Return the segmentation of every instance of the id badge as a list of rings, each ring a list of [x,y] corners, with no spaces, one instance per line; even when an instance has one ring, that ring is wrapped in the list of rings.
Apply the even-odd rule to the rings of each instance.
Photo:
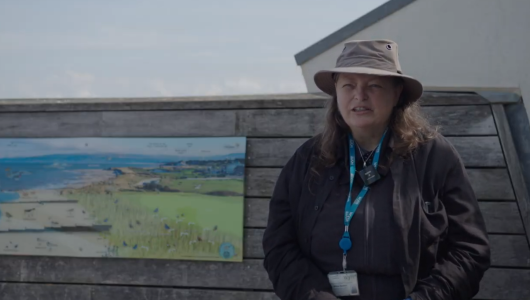
[[[332,287],[333,292],[337,297],[346,296],[358,296],[359,294],[358,282],[357,273],[354,271],[341,271],[339,272],[332,272],[328,274],[328,279]]]

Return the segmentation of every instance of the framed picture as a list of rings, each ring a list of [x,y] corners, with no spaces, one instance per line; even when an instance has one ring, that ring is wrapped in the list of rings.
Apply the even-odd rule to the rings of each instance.
[[[246,137],[198,138],[35,138],[0,139],[0,253],[4,255],[23,255],[89,257],[173,259],[223,261],[242,261],[243,241],[244,180]]]

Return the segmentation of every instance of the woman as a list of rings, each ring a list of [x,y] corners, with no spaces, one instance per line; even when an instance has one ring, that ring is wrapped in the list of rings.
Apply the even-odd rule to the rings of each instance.
[[[334,69],[321,71],[314,76],[316,86],[333,97],[329,105],[324,131],[301,146],[287,163],[278,179],[270,204],[270,213],[263,241],[265,256],[264,264],[277,295],[282,299],[360,299],[364,300],[435,299],[471,299],[478,291],[479,283],[490,264],[490,249],[484,221],[461,159],[451,144],[421,117],[418,101],[423,91],[421,82],[402,74],[398,59],[397,44],[389,40],[347,41]]]

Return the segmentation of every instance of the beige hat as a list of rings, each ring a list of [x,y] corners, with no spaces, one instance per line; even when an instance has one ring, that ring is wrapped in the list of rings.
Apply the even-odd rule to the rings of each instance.
[[[314,75],[314,80],[318,88],[330,95],[335,94],[335,82],[333,78],[333,73],[348,73],[365,74],[385,76],[394,76],[401,77],[404,81],[404,87],[402,97],[405,106],[419,99],[423,92],[423,86],[419,81],[407,75],[403,75],[398,57],[398,45],[394,41],[388,40],[353,40],[345,43],[344,48],[337,60],[335,69],[321,70]]]

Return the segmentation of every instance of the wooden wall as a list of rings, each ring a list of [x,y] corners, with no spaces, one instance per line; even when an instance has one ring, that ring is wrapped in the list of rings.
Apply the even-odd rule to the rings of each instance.
[[[277,299],[271,291],[271,285],[262,266],[263,252],[261,246],[261,239],[267,219],[269,198],[280,170],[299,145],[316,133],[322,124],[325,99],[314,95],[300,95],[205,98],[155,99],[108,99],[0,101],[0,137],[138,137],[247,136],[244,263],[237,263],[123,259],[46,257],[0,256],[0,300],[56,299],[111,299],[115,300],[156,299]],[[448,137],[462,156],[485,218],[492,245],[492,266],[483,279],[477,299],[530,299],[530,248],[527,234],[530,229],[524,225],[528,216],[528,197],[520,190],[520,171],[517,167],[517,157],[510,149],[511,137],[503,115],[503,105],[491,103],[474,94],[426,93],[421,101],[431,121],[441,126],[441,132]]]

